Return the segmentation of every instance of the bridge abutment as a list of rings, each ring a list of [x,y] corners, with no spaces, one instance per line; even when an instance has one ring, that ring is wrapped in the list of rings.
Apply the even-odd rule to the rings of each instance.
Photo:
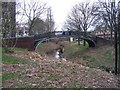
[[[6,41],[10,40],[9,41],[8,46],[11,47],[16,46],[14,47],[21,48],[29,50],[32,50],[30,51],[34,50],[34,44],[35,40],[34,42],[34,37],[20,37],[18,38],[3,39]]]

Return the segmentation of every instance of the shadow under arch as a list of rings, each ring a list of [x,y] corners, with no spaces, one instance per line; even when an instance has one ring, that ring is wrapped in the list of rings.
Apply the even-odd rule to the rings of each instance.
[[[83,40],[85,40],[88,44],[90,48],[91,46],[91,48],[96,46],[95,40],[94,42],[92,39],[87,38],[83,38]]]

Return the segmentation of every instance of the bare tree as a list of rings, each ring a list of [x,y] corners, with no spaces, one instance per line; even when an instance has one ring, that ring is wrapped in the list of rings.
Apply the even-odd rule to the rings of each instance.
[[[46,25],[47,27],[46,22],[39,18],[36,18],[35,22],[34,20],[34,25],[32,29],[34,32],[34,34],[40,34],[44,33],[48,31],[46,27]]]
[[[34,27],[35,23],[33,23],[37,20],[35,19],[41,18],[41,15],[44,14],[44,13],[46,9],[46,2],[45,4],[41,4],[38,2],[33,2],[35,1],[28,3],[24,2],[23,7],[21,4],[22,14],[27,18],[28,26],[29,30],[28,28],[29,35],[33,35],[34,33],[35,32],[31,29]]]
[[[3,38],[4,38],[8,37],[6,38],[11,37],[15,37],[15,23],[16,19],[15,18],[16,10],[15,5],[16,7],[16,2],[2,2],[2,28]]]
[[[55,23],[53,17],[52,10],[50,6],[47,10],[47,16],[46,21],[47,31],[51,32],[52,30],[53,32],[54,28]]]
[[[2,46],[4,47],[5,51],[6,52],[10,51],[10,48],[8,47],[14,47],[15,43],[16,42],[12,42],[10,39],[11,37],[15,37],[15,24],[16,20],[15,17],[16,13],[16,9],[15,5],[16,7],[16,2],[2,2],[2,37],[3,35],[2,40]]]
[[[110,32],[111,36],[110,35],[111,38],[111,42],[113,38],[113,33],[116,27],[117,21],[117,8],[118,8],[115,2],[115,1],[110,2],[112,1],[110,1],[106,2],[108,1],[104,2],[100,0],[99,1],[99,11],[98,9],[99,13],[98,12],[99,17],[103,20],[102,24],[103,22],[105,26],[106,24],[106,26]]]
[[[96,12],[98,8],[99,7],[94,6],[96,5],[92,5],[89,3],[81,3],[77,4],[73,7],[72,12],[69,16],[68,14],[68,20],[67,18],[65,27],[71,29],[69,30],[73,30],[84,31],[85,33],[84,33],[86,37],[86,32],[87,32],[89,28],[90,29],[93,24],[95,24],[96,15],[94,15],[94,12]],[[85,46],[85,41],[84,44]]]

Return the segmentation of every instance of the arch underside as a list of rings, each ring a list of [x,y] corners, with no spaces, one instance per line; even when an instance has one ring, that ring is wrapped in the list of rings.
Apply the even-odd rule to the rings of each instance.
[[[34,43],[35,48],[36,48],[38,44],[48,41],[52,39],[58,39],[65,38],[66,39],[71,37],[63,37],[59,38],[61,37],[57,37],[55,38],[45,38],[35,41],[35,45]],[[95,47],[96,45],[96,43],[92,40],[89,38],[79,38],[83,40],[84,40],[88,43],[89,47]],[[73,36],[73,38],[74,38],[74,37]]]
[[[96,45],[94,41],[90,39],[82,39],[85,40],[89,45],[89,47],[95,47]]]

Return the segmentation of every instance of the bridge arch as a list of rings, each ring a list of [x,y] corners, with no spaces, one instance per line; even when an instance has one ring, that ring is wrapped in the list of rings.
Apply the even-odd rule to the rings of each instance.
[[[88,43],[89,47],[95,47],[96,45],[95,41],[91,40],[93,39],[88,39],[84,38],[83,40],[84,40]]]
[[[35,51],[39,44],[40,44],[44,42],[49,41],[55,39],[68,39],[65,37],[58,37],[60,38],[56,37],[57,38],[53,37],[55,38],[44,38],[41,40],[36,40],[34,44],[34,50],[35,48]]]
[[[40,44],[50,39],[45,38],[41,40],[39,40],[34,42],[34,49],[35,51],[38,46]]]
[[[40,44],[44,42],[48,41],[52,39],[56,39],[59,38],[57,39],[65,38],[66,39],[71,37],[56,37],[52,38],[46,38],[40,39],[35,41],[34,46],[35,51],[39,44]],[[86,41],[88,43],[89,47],[95,47],[96,45],[95,41],[89,38],[81,38],[81,39]],[[74,37],[72,38],[76,38],[78,37]]]

